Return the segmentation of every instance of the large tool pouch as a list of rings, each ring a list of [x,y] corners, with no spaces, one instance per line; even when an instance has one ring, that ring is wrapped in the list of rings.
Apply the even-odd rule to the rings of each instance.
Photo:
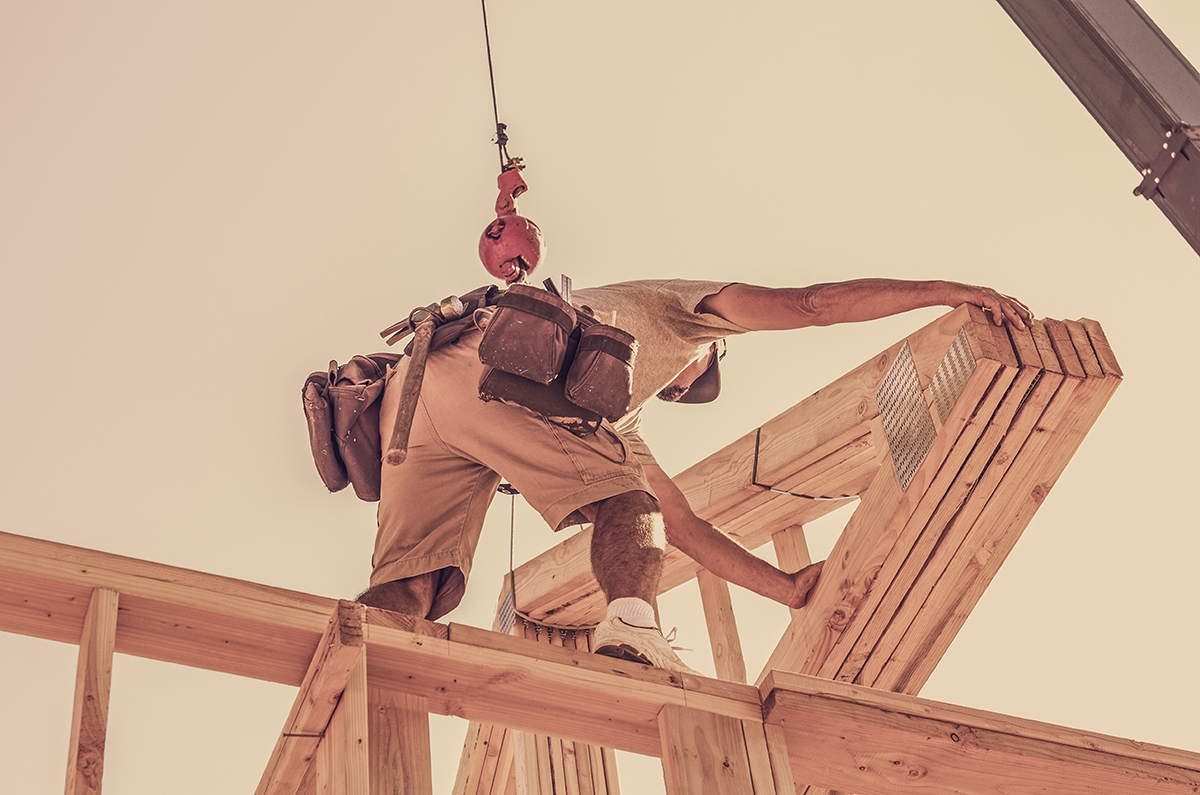
[[[587,315],[577,314],[568,303],[549,293],[524,285],[513,285],[502,298],[480,344],[480,360],[488,366],[479,386],[482,400],[499,400],[532,409],[580,436],[595,432],[603,418],[614,422],[628,411],[632,387],[632,374],[637,344],[633,336],[615,327],[602,324]]]
[[[303,404],[308,425],[311,449],[319,475],[330,492],[339,491],[351,483],[359,499],[376,502],[380,497],[381,444],[379,430],[379,415],[387,368],[399,362],[398,354],[379,353],[368,356],[356,356],[340,367],[333,361],[327,370],[312,373],[303,386]]]
[[[516,284],[509,287],[498,303],[479,348],[479,358],[483,364],[541,384],[548,384],[558,376],[567,357],[568,341],[576,325],[576,312],[570,304],[551,293],[524,284]]]

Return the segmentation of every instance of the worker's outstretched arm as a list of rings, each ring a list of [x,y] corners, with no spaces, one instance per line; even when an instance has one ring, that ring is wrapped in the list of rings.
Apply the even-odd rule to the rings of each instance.
[[[813,564],[795,573],[786,573],[764,560],[755,556],[722,531],[695,515],[682,492],[660,467],[648,464],[644,469],[651,485],[657,494],[664,519],[668,542],[692,558],[716,576],[793,608],[803,607],[811,590],[819,578],[823,562]]]
[[[914,281],[872,278],[794,288],[769,288],[743,284],[732,284],[702,300],[696,311],[709,312],[751,330],[780,330],[873,320],[924,307],[941,305],[955,307],[965,303],[974,304],[988,311],[997,325],[1007,321],[1023,328],[1033,315],[1021,301],[988,288],[946,281]]]

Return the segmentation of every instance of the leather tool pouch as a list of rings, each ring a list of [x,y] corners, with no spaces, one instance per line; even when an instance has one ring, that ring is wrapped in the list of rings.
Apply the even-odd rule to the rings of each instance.
[[[611,422],[615,422],[627,413],[631,397],[633,369],[637,343],[631,334],[613,326],[595,323],[586,326],[581,322],[581,334],[577,349],[565,380],[565,396],[572,403],[595,412]]]
[[[479,357],[484,364],[501,371],[545,385],[551,383],[559,374],[567,357],[570,337],[576,325],[576,313],[571,305],[551,293],[526,285],[516,284],[509,287],[500,300],[479,346]]]
[[[577,314],[570,305],[550,293],[524,285],[513,285],[501,300],[480,344],[480,359],[486,366],[479,388],[481,400],[499,400],[535,411],[580,436],[596,432],[602,420],[616,421],[627,412],[631,398],[633,368],[637,345],[633,336],[620,329],[600,323],[586,314]],[[509,316],[499,323],[507,309]],[[508,305],[510,295],[517,297]]]
[[[381,443],[379,432],[379,416],[386,371],[401,359],[397,354],[382,353],[369,356],[356,356],[340,367],[333,361],[327,370],[312,373],[303,386],[303,405],[308,424],[311,449],[320,478],[332,493],[352,484],[357,497],[366,501],[378,501],[380,489]]]
[[[558,377],[546,385],[491,367],[486,367],[479,388],[480,398],[486,401],[495,400],[520,406],[544,415],[551,421],[579,436],[584,436],[596,432],[603,418],[596,413],[573,403],[565,396],[564,385],[571,360],[569,356]],[[572,353],[579,337],[572,335],[567,353]]]

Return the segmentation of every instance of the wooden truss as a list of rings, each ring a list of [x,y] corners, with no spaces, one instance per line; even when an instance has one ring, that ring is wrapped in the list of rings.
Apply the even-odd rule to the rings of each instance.
[[[772,542],[785,567],[806,561],[802,524],[855,498],[859,500],[807,608],[795,612],[765,671],[748,685],[726,586],[677,553],[669,556],[663,590],[698,576],[720,679],[685,676],[589,654],[589,626],[601,614],[602,602],[588,568],[586,531],[520,567],[505,601],[534,620],[514,622],[511,634],[408,618],[359,605],[14,535],[0,534],[0,629],[80,645],[67,792],[100,791],[111,657],[118,652],[298,686],[298,691],[257,793],[430,793],[429,713],[471,720],[455,793],[618,793],[614,749],[661,757],[668,793],[996,793],[1196,792],[1200,786],[1200,755],[925,700],[915,696],[1118,384],[1122,375],[1098,323],[1041,321],[1025,332],[996,327],[974,307],[959,307],[683,474],[678,479],[698,512],[755,548]]]

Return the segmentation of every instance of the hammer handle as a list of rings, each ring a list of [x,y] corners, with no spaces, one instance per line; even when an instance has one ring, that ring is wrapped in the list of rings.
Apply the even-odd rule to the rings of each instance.
[[[434,323],[431,319],[417,323],[414,336],[412,351],[405,376],[398,408],[389,445],[383,459],[387,464],[395,466],[401,464],[406,458],[408,442],[424,376],[431,338],[434,330]]]

